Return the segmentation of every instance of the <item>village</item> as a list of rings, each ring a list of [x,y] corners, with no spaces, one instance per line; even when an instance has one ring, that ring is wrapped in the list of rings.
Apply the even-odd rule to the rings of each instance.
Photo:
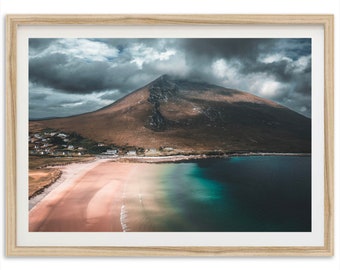
[[[131,146],[118,147],[114,145],[109,145],[84,138],[76,133],[71,133],[69,134],[64,132],[46,129],[42,131],[29,134],[28,143],[29,141],[29,154],[37,156],[73,156],[96,155],[102,157],[111,157],[126,156],[130,157],[135,156],[146,156],[148,157],[174,153],[174,149],[171,147],[160,147],[159,149],[153,148],[148,149],[138,148]]]
[[[70,142],[70,138],[69,134],[66,134],[62,132],[51,132],[46,131],[34,133],[29,135],[29,155],[38,155],[61,156],[79,156],[84,155],[88,150],[81,146],[75,146]]]

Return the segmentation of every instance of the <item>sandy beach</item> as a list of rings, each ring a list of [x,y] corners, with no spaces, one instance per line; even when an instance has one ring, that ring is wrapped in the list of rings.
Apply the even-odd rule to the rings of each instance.
[[[107,160],[97,160],[87,164],[72,164],[64,167],[63,172],[64,181],[48,194],[39,202],[33,207],[29,213],[29,230],[33,232],[39,231],[50,232],[84,232],[123,231],[122,218],[124,191],[127,182],[140,178],[148,164],[138,163],[126,163],[114,162]],[[136,194],[137,199],[139,195],[137,189]]]

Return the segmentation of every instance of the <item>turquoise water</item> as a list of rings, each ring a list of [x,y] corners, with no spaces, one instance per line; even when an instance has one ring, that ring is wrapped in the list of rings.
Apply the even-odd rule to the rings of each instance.
[[[157,207],[144,207],[143,214],[147,223],[144,227],[146,231],[201,232],[295,232],[311,231],[311,156],[245,156],[220,159],[209,159],[180,163],[155,164],[161,173],[152,180],[153,194],[148,195]]]

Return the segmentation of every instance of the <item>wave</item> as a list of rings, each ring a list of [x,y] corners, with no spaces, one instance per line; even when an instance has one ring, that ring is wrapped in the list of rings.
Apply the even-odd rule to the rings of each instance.
[[[125,206],[124,203],[121,207],[120,217],[120,221],[123,232],[125,232],[129,231],[129,229],[126,221],[127,217],[127,211]]]

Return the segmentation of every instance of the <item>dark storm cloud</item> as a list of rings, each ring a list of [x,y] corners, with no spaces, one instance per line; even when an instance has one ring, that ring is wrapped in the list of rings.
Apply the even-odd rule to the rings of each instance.
[[[204,58],[209,57],[216,57],[237,58],[252,59],[256,57],[259,52],[267,50],[269,48],[273,47],[277,40],[270,39],[264,40],[266,39],[184,39],[179,41],[181,47],[189,53],[189,54]]]
[[[36,102],[34,101],[40,102],[44,100],[48,97],[48,95],[44,93],[36,93],[31,91],[29,94],[29,98],[31,102],[29,103]]]
[[[36,52],[40,52],[44,50],[49,47],[50,44],[56,40],[57,39],[49,38],[32,38],[30,39],[29,40],[29,46],[30,54],[32,54]]]
[[[293,71],[288,68],[289,63],[287,59],[269,63],[264,63],[259,61],[259,57],[277,53],[280,52],[289,59],[295,60],[299,57],[309,55],[311,54],[311,45],[309,39],[289,39],[288,43],[286,39],[246,39],[185,39],[178,41],[186,52],[186,58],[188,62],[192,63],[192,66],[196,66],[198,70],[209,61],[219,58],[234,60],[241,62],[241,72],[244,74],[261,72],[273,75],[280,81],[286,81],[292,79]],[[200,71],[196,71],[191,75],[193,76]],[[310,64],[307,71],[306,72],[310,71]]]
[[[133,77],[138,76],[138,69],[134,64],[126,63],[119,64],[119,67],[112,67],[109,63],[96,61],[89,62],[77,59],[71,59],[65,55],[61,54],[53,54],[48,57],[32,59],[29,64],[29,75],[30,81],[48,87],[67,93],[89,93],[111,89],[115,89],[130,90],[138,84],[134,83],[131,83],[130,74],[134,72]]]
[[[30,92],[30,104],[36,104],[31,98],[49,100],[45,103],[47,111],[54,106],[53,116],[58,116],[57,107],[63,107],[63,114],[73,114],[98,109],[102,106],[114,101],[136,89],[141,87],[165,73],[177,77],[198,81],[204,81],[230,88],[240,89],[278,102],[306,115],[310,115],[311,75],[311,39],[250,39],[245,39],[30,39],[29,44],[30,55],[29,66]],[[30,108],[30,114],[37,115],[38,109],[33,105]],[[63,97],[71,97],[71,104],[63,104]],[[82,99],[77,101],[76,97]]]
[[[250,64],[256,62],[259,56],[273,53],[282,52],[285,56],[295,60],[299,57],[306,55],[310,55],[311,51],[310,39],[289,39],[288,43],[286,39],[255,39],[244,38],[242,39],[237,38],[233,39],[187,39],[179,40],[180,47],[187,52],[187,57],[189,61],[196,62],[198,58],[203,60],[216,58],[237,59],[242,61],[246,64]]]
[[[116,90],[116,91],[109,92],[104,94],[100,96],[101,99],[106,100],[116,100],[116,99],[121,97],[123,95],[119,92],[121,91]]]
[[[32,59],[29,64],[29,76],[31,81],[35,83],[39,83],[44,86],[54,88],[54,89],[70,93],[88,93],[99,90],[107,89],[108,85],[105,74],[111,70],[108,64],[104,62],[93,62],[89,63],[75,59],[72,62],[66,55],[60,54],[53,54],[48,56],[50,57]]]

